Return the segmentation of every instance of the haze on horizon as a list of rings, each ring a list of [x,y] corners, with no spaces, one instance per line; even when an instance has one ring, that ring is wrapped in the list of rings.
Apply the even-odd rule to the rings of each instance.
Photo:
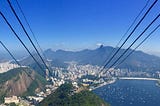
[[[125,0],[121,1],[113,0],[81,0],[77,1],[73,0],[66,1],[66,0],[24,0],[19,2],[32,28],[39,43],[44,50],[51,48],[54,50],[60,49],[67,50],[71,50],[75,51],[85,49],[93,49],[97,48],[100,44],[104,44],[106,46],[112,46],[114,47],[121,38],[135,18],[145,4],[147,0]],[[15,52],[18,51],[25,51],[24,49],[8,27],[0,16],[0,27],[1,25],[0,32],[1,36],[0,38],[7,46],[11,50]],[[0,10],[5,14],[7,18],[13,25],[16,30],[20,36],[31,50],[33,49],[26,37],[24,33],[13,14],[10,9],[6,1],[5,0],[1,0],[0,6]],[[160,56],[160,48],[159,43],[160,35],[159,37],[160,29],[153,34],[144,44],[138,49],[148,53]],[[145,19],[140,26],[129,40],[124,47],[125,48],[133,41],[157,14],[158,14],[160,2],[158,2],[150,13]],[[14,0],[11,1],[17,11],[18,14],[22,20],[25,26],[27,26]],[[156,26],[160,20],[159,20],[152,26]],[[0,52],[2,52],[4,48],[0,47]],[[150,0],[149,5],[154,1]],[[148,34],[149,32],[145,33]]]

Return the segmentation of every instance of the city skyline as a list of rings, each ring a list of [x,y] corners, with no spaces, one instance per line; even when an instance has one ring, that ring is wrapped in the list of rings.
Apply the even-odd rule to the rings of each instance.
[[[92,49],[97,47],[97,45],[102,44],[115,47],[115,46],[121,38],[147,1],[145,0],[134,0],[117,2],[116,0],[107,0],[109,1],[103,0],[99,1],[95,0],[90,1],[90,0],[86,1],[86,0],[77,1],[71,0],[67,1],[63,0],[59,1],[60,0],[49,0],[45,1],[41,0],[24,0],[19,2],[22,8],[40,45],[44,49],[52,48],[54,50],[60,49],[71,50]],[[24,49],[5,23],[1,16],[0,21],[0,25],[3,27],[0,29],[1,39],[12,51],[23,51]],[[9,6],[5,0],[3,1],[1,0],[0,10],[5,14],[7,18],[12,24],[21,38],[25,41],[26,45],[32,50],[33,49],[9,7]],[[155,54],[156,52],[160,54],[160,49],[157,45],[159,44],[158,36],[159,30],[154,33],[152,37],[145,42],[139,49],[146,52]],[[140,26],[129,40],[124,47],[125,48],[129,46],[130,42],[132,42],[158,13],[158,6],[160,2],[158,1],[155,6],[147,16]],[[21,19],[30,34],[27,26],[15,2],[16,1],[11,0],[11,4],[12,3],[17,13]],[[158,19],[153,26],[146,34],[148,34],[158,23]],[[154,1],[150,0],[147,9]],[[4,50],[1,46],[0,50]]]

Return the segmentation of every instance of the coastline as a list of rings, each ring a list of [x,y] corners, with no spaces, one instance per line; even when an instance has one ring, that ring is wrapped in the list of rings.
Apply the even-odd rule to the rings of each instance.
[[[98,85],[98,86],[93,88],[92,90],[91,88],[91,91],[101,87],[107,85],[112,84],[116,82],[116,79],[113,79],[113,80],[106,82],[103,83]]]
[[[144,78],[130,77],[123,77],[116,79],[117,78],[113,78],[111,81],[105,82],[101,84],[100,84],[97,86],[91,89],[91,91],[106,85],[112,84],[116,82],[118,80],[143,80],[154,81],[159,81],[160,79],[152,78]],[[160,87],[160,84],[157,82],[156,85],[156,86]]]

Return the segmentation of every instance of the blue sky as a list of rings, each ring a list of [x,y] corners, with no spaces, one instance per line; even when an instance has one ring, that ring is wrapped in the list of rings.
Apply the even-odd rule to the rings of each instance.
[[[43,49],[52,48],[53,50],[62,49],[70,50],[91,49],[96,48],[98,43],[103,43],[104,45],[115,46],[125,32],[136,16],[140,11],[145,4],[147,0],[18,0],[38,40],[40,44]],[[0,39],[13,51],[23,51],[24,49],[5,23],[0,16]],[[20,36],[31,50],[33,49],[30,44],[14,16],[10,9],[8,4],[7,4],[6,0],[0,0],[0,10],[5,14],[7,18],[12,24]],[[158,31],[139,49],[148,52],[160,53],[160,45],[158,48],[160,36],[158,36],[160,31]],[[151,20],[157,15],[160,10],[159,6],[160,6],[159,0],[158,2],[150,13],[146,18],[142,24],[124,47],[125,49],[143,29],[144,27],[148,25]],[[26,24],[14,0],[10,0],[14,6],[18,14],[21,18],[23,22],[27,29],[28,29]],[[160,22],[160,20],[158,20],[151,29]],[[149,5],[154,1],[150,0]]]

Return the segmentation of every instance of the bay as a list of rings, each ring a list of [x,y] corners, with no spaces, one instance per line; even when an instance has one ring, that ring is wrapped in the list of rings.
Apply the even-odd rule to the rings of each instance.
[[[94,90],[94,92],[107,102],[111,104],[111,106],[160,106],[160,87],[156,86],[156,81],[142,80],[119,80],[114,83],[109,85],[107,85],[103,86]]]

